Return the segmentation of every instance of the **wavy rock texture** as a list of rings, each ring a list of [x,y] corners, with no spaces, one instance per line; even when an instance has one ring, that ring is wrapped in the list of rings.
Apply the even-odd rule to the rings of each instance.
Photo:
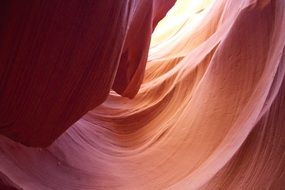
[[[49,145],[69,127],[86,113],[104,101],[107,97],[111,87],[125,96],[133,97],[137,92],[142,81],[152,31],[157,23],[166,13],[169,8],[174,4],[175,0],[119,1],[106,0],[102,1],[88,1],[74,0],[70,1],[46,0],[34,0],[27,2],[19,0],[12,1],[8,0],[1,2],[0,38],[1,42],[0,49],[0,105],[1,109],[0,116],[0,133],[12,139],[25,145],[43,147]]]
[[[146,28],[136,22],[130,24],[128,30],[132,35],[124,33],[126,41],[121,43],[118,48],[125,44],[121,54],[113,58],[113,51],[101,49],[110,53],[107,58],[119,63],[112,89],[127,97],[120,96],[112,90],[107,99],[99,106],[100,102],[88,104],[89,100],[79,96],[81,92],[92,99],[95,94],[108,89],[102,86],[94,91],[85,87],[90,85],[86,73],[73,82],[80,82],[79,89],[71,88],[75,102],[70,100],[64,103],[68,106],[62,108],[60,102],[69,98],[56,91],[69,85],[68,80],[76,78],[75,74],[65,77],[66,84],[53,89],[52,85],[45,90],[53,95],[52,106],[58,106],[64,114],[73,115],[73,111],[81,118],[60,136],[53,144],[46,148],[32,148],[13,141],[21,137],[31,138],[23,144],[42,145],[36,139],[44,138],[43,134],[50,135],[51,126],[42,127],[44,123],[37,123],[37,113],[47,106],[36,105],[38,112],[31,112],[26,121],[32,123],[21,130],[16,127],[15,122],[10,123],[9,115],[18,108],[20,115],[25,113],[25,104],[15,108],[1,107],[1,123],[6,123],[0,132],[5,135],[0,137],[0,181],[4,188],[32,190],[37,189],[49,190],[122,189],[173,189],[177,190],[204,189],[241,189],[256,190],[263,189],[282,190],[285,186],[285,68],[285,0],[221,0],[213,1],[205,0],[198,3],[194,1],[178,1],[163,21],[159,23],[153,35],[146,68],[144,60],[147,54],[139,48],[148,47],[149,43],[133,35],[148,36],[157,22],[171,5],[154,7],[150,17],[145,11],[134,9],[138,15],[145,14],[145,18],[132,16],[150,28]],[[30,67],[19,63],[26,57],[18,56],[19,64],[12,55],[17,49],[9,48],[5,54],[1,44],[1,53],[14,64],[6,64],[5,69],[0,71],[7,75],[15,69]],[[18,90],[19,86],[14,86],[3,92],[10,93],[11,99],[5,100],[14,105],[23,100],[22,91]],[[76,58],[71,57],[62,67],[67,66],[72,72],[73,66],[69,61],[76,63],[90,51],[88,46]],[[93,109],[83,116],[84,111],[76,112],[77,106],[82,104]],[[24,75],[30,75],[22,70],[24,77],[12,80],[11,84],[25,85]],[[121,5],[122,10],[132,10],[132,3],[127,5],[126,1],[114,1]],[[25,131],[31,128],[38,130],[26,136]],[[103,3],[107,10],[117,3]],[[114,44],[107,40],[106,48],[115,48]],[[78,43],[87,43],[91,39],[84,39],[78,38]],[[150,1],[138,1],[148,7]],[[1,35],[6,34],[5,27],[1,27]],[[59,121],[57,127],[67,129]],[[32,93],[30,101],[39,96]],[[117,4],[112,13],[119,12]],[[60,54],[71,55],[63,49]],[[40,63],[44,66],[49,67],[48,62]],[[93,72],[93,65],[86,72]],[[117,39],[117,30],[112,39]],[[141,4],[142,10],[148,10]],[[44,69],[40,65],[34,68]],[[144,78],[139,89],[143,73]],[[68,102],[74,104],[71,109]],[[73,30],[80,30],[75,25]],[[57,115],[57,111],[49,114]],[[58,115],[58,119],[66,119]],[[133,99],[126,98],[136,95]],[[26,63],[34,64],[32,60]],[[6,87],[11,83],[5,82]],[[2,38],[12,40],[16,38]],[[112,34],[102,33],[107,36]]]

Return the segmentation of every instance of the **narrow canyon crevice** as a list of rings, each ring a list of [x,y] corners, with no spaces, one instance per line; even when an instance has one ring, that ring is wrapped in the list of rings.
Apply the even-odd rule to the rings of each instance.
[[[261,189],[282,190],[285,186],[285,38],[285,0],[121,0],[84,1],[78,0],[32,0],[28,1],[12,0],[3,0],[0,5],[0,189],[49,190],[132,190],[136,189],[149,190],[171,189],[178,190],[202,189],[207,190],[257,190]]]

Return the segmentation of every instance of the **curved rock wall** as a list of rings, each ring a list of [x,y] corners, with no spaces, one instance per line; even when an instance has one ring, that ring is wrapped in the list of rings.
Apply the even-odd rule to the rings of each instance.
[[[130,15],[118,19],[137,18],[145,18],[141,25],[133,20],[129,22],[123,48],[119,57],[113,59],[118,65],[113,88],[104,102],[100,105],[104,98],[89,106],[88,100],[76,95],[81,93],[91,98],[96,98],[108,88],[101,86],[94,92],[85,86],[91,85],[87,80],[89,75],[84,75],[73,83],[82,80],[79,91],[73,88],[74,98],[78,98],[78,105],[85,105],[85,112],[77,112],[77,122],[64,132],[68,125],[57,124],[63,134],[46,148],[34,148],[15,142],[27,138],[24,128],[18,131],[15,123],[9,123],[10,113],[14,113],[12,108],[4,107],[1,111],[1,120],[7,121],[0,131],[11,139],[1,135],[0,142],[0,183],[12,188],[29,190],[40,189],[47,190],[124,189],[145,189],[149,190],[166,189],[183,190],[200,189],[207,190],[230,189],[254,190],[265,189],[280,190],[285,187],[285,82],[284,78],[285,72],[285,2],[281,0],[218,0],[214,1],[204,0],[198,4],[193,1],[185,2],[179,1],[154,31],[146,64],[146,52],[150,42],[143,39],[148,39],[157,22],[155,18],[161,19],[171,5],[157,1],[152,4],[148,1],[138,1],[141,5]],[[30,114],[31,129],[36,128],[41,132],[31,131],[33,137],[23,143],[28,145],[39,146],[46,144],[37,143],[43,132],[48,136],[49,127],[37,128],[45,125],[32,125],[38,119],[31,119],[35,111]],[[10,102],[14,98],[24,102],[19,89],[15,85],[10,92]],[[75,102],[68,100],[75,104],[71,107],[61,107],[58,102],[51,105],[60,107],[65,114],[70,113],[77,109]],[[136,4],[133,0],[127,6],[125,1],[114,1],[123,4],[120,10],[131,10]],[[2,70],[6,75],[21,66],[7,63],[6,68],[11,67],[10,71]],[[17,62],[10,51],[17,51],[10,48],[6,59]],[[91,65],[86,72],[100,72]],[[52,89],[55,101],[59,101],[56,89]],[[103,3],[108,9],[115,4]],[[152,11],[152,16],[139,9]],[[6,32],[6,28],[1,26],[1,34]],[[71,73],[73,58],[71,63],[67,62]],[[31,101],[39,95],[31,94]],[[142,41],[133,33],[143,36]],[[118,33],[114,33],[114,40],[118,38]],[[19,77],[17,85],[23,84]],[[104,62],[104,69],[110,62]],[[39,106],[38,111],[47,108]],[[30,68],[23,63],[22,67]],[[123,30],[122,24],[117,26]],[[63,100],[69,99],[62,95]],[[71,83],[66,82],[62,87]],[[156,12],[159,16],[153,16]]]

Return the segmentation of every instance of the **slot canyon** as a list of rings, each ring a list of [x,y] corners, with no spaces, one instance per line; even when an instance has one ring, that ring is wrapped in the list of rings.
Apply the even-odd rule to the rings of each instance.
[[[285,190],[285,0],[279,0],[6,0],[0,0],[0,190],[225,190]]]

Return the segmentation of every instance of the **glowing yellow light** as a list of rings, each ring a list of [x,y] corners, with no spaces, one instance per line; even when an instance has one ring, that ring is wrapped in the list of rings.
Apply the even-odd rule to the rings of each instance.
[[[161,21],[159,23],[154,32],[152,36],[151,45],[151,47],[155,46],[166,39],[173,35],[178,31],[180,27],[182,27],[185,22],[190,22],[198,18],[204,10],[211,4],[212,4],[213,0],[177,0],[176,4],[174,6],[168,13],[165,18]]]

